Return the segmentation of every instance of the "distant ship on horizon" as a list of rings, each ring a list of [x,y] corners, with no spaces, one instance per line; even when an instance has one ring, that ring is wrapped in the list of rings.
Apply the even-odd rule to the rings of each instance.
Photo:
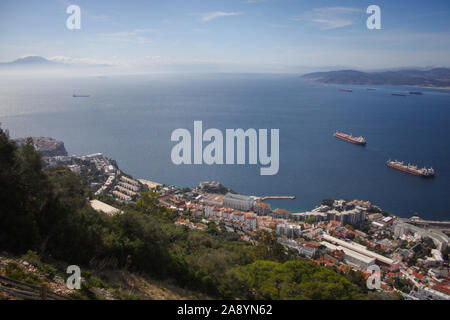
[[[406,95],[407,94],[399,93],[392,93],[392,96],[400,96],[405,97]]]
[[[348,134],[336,131],[334,134],[335,137],[342,140],[355,144],[362,145],[366,145],[366,141],[364,137],[360,136],[361,137],[354,137],[350,134]]]
[[[90,95],[79,95],[73,94],[73,96],[74,98],[79,97],[90,97]]]
[[[339,91],[346,92],[351,92],[354,90],[350,89],[346,89],[343,88],[339,89]]]
[[[424,177],[432,177],[435,175],[435,171],[432,167],[428,168],[424,167],[420,168],[416,165],[410,165],[412,164],[405,165],[404,162],[395,160],[390,160],[390,158],[387,162],[387,166],[388,166],[397,170],[405,172],[411,174]]]

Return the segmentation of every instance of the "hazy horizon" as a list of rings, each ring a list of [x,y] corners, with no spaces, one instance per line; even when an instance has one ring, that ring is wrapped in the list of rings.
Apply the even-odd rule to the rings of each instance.
[[[450,66],[448,52],[450,48],[450,23],[447,18],[450,11],[450,4],[447,0],[427,3],[420,1],[377,1],[373,3],[350,0],[339,4],[331,0],[310,1],[246,0],[235,0],[224,2],[195,0],[188,2],[176,0],[165,2],[130,1],[125,5],[119,1],[83,1],[45,0],[38,3],[20,0],[1,2],[0,9],[2,13],[0,37],[0,61],[7,62],[26,56],[42,56],[52,61],[85,67],[89,70],[97,65],[109,65],[104,72],[129,73],[225,72],[230,73],[302,73],[343,69],[354,69],[364,71],[394,69],[414,66],[421,68],[436,66]],[[365,26],[369,15],[366,10],[370,4],[377,4],[381,10],[381,30],[370,30]],[[70,5],[79,5],[82,27],[78,30],[69,30],[65,24],[70,14],[65,12]]]
[[[343,70],[355,70],[365,72],[402,71],[403,70],[429,70],[435,68],[449,68],[446,66],[400,66],[389,68],[385,68],[367,69],[355,67],[339,66],[324,66],[320,67],[294,66],[291,70],[277,71],[261,71],[257,69],[248,71],[232,70],[226,71],[212,68],[208,70],[198,69],[194,66],[190,68],[186,65],[183,71],[178,65],[174,69],[154,70],[141,70],[110,65],[93,65],[79,64],[55,61],[48,57],[32,56],[23,56],[11,61],[0,61],[0,75],[15,76],[39,76],[43,77],[50,76],[74,76],[78,77],[83,76],[89,77],[94,76],[125,76],[130,75],[163,74],[268,74],[291,75],[302,75],[315,72],[323,72]],[[36,58],[43,58],[55,64],[25,63],[16,63],[24,58]]]

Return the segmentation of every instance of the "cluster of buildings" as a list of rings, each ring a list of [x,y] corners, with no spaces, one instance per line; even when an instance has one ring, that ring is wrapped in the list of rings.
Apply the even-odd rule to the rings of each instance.
[[[304,241],[301,242],[290,239],[279,237],[278,240],[280,243],[292,249],[297,250],[300,255],[310,258],[314,258],[317,254],[319,250],[320,246],[320,244],[312,242],[308,242]]]
[[[331,236],[325,233],[321,235],[322,240],[321,244],[328,248],[328,249],[332,251],[337,250],[343,250],[345,259],[363,270],[367,269],[367,267],[371,265],[376,264],[385,268],[390,271],[394,271],[398,270],[399,266],[399,261],[393,260],[389,258],[369,250],[364,246],[355,242],[347,241]]]
[[[421,228],[408,223],[399,222],[394,224],[394,235],[399,238],[406,239],[410,236],[415,240],[427,239],[431,239],[436,246],[439,251],[442,251],[446,249],[449,242],[449,237],[445,234],[439,231],[428,229]]]
[[[183,211],[188,208],[186,208],[186,200],[174,194],[167,192],[167,190],[163,190],[158,197],[159,204],[165,207],[175,210],[179,211]],[[196,209],[192,206],[190,208]]]
[[[393,271],[398,270],[399,262],[368,249],[368,247],[345,238],[350,235],[354,236],[357,232],[349,230],[342,226],[338,221],[333,221],[328,224],[320,223],[317,225],[297,225],[290,223],[283,223],[276,226],[276,233],[283,236],[278,239],[285,239],[281,242],[299,250],[299,253],[308,257],[312,257],[318,252],[338,258],[337,262],[341,260],[355,269],[364,271],[370,266],[376,264],[383,267],[388,271]],[[334,234],[338,233],[341,237],[332,236],[327,232],[331,232]],[[301,244],[305,239],[309,242]],[[348,230],[346,233],[341,229]]]
[[[368,202],[358,200],[350,201],[328,199],[311,211],[295,213],[279,208],[272,210],[270,204],[263,201],[269,197],[257,197],[235,194],[216,181],[201,182],[199,186],[189,191],[175,187],[169,187],[147,180],[135,180],[120,171],[115,161],[98,153],[82,156],[68,156],[63,143],[50,138],[35,138],[32,141],[35,148],[41,152],[47,167],[63,166],[80,175],[84,183],[95,191],[95,195],[108,194],[120,201],[130,202],[137,200],[141,191],[147,189],[153,189],[157,191],[159,205],[172,209],[179,214],[174,225],[205,231],[208,223],[224,224],[226,230],[240,233],[245,241],[252,241],[256,230],[275,232],[280,243],[317,263],[346,272],[353,269],[366,272],[368,267],[378,265],[382,271],[381,289],[387,292],[399,291],[391,280],[396,278],[406,280],[410,285],[411,290],[403,288],[401,292],[405,299],[418,300],[450,300],[450,270],[448,260],[448,248],[449,238],[443,231],[450,229],[450,222],[434,221],[427,221],[417,218],[408,220],[390,216]],[[95,210],[110,215],[116,215],[124,212],[98,200],[91,200],[90,205]],[[18,139],[17,144],[25,143],[24,139]]]
[[[408,294],[405,294],[404,297],[409,300],[449,300],[450,291],[445,287],[436,287],[436,289],[428,287],[424,285],[420,285],[416,287]],[[445,290],[443,293],[443,289]]]
[[[196,188],[188,191],[175,187],[166,186],[146,180],[139,181],[123,175],[114,164],[103,158],[100,154],[84,156],[83,161],[88,161],[107,177],[99,190],[110,193],[117,199],[123,201],[131,201],[136,199],[143,185],[156,190],[158,203],[177,212],[179,217],[173,224],[204,231],[209,223],[222,224],[227,231],[240,233],[245,240],[252,241],[256,230],[275,232],[280,243],[317,263],[346,272],[353,269],[365,272],[369,266],[376,265],[383,271],[382,290],[393,293],[396,289],[390,284],[389,280],[397,277],[409,281],[413,289],[409,292],[401,292],[406,299],[450,299],[449,265],[442,253],[447,250],[449,237],[443,233],[435,230],[422,228],[397,218],[383,214],[380,209],[367,202],[357,200],[351,201],[338,200],[328,201],[308,212],[295,213],[282,209],[272,209],[269,203],[263,201],[259,198],[231,193],[212,193],[210,192],[228,190],[217,182],[203,182]],[[91,202],[92,207],[107,214],[119,214],[118,210],[103,203]],[[436,247],[429,250],[426,257],[420,256],[412,266],[411,262],[427,247],[423,242],[429,238]],[[71,171],[80,170],[74,166],[81,164],[68,161]],[[57,161],[65,161],[67,157],[60,156]]]
[[[223,222],[227,226],[239,230],[245,231],[250,230],[256,230],[257,226],[257,214],[253,212],[245,212],[227,207],[215,207],[209,203],[204,206],[205,212],[205,218],[211,220],[219,222]]]
[[[366,215],[371,206],[370,202],[367,202],[356,200],[350,202],[346,202],[343,200],[335,200],[331,206],[327,205],[322,205],[310,211],[301,213],[292,213],[292,219],[298,221],[308,221],[312,222],[329,221],[337,221],[343,224],[360,224],[366,220]]]
[[[124,175],[121,175],[117,183],[115,184],[114,189],[112,192],[113,196],[117,199],[124,201],[131,201],[139,195],[140,188],[141,190],[140,184],[138,181],[128,177]]]
[[[117,200],[128,202],[136,200],[143,188],[143,184],[138,181],[128,177],[121,172],[114,160],[103,156],[101,153],[94,153],[94,154],[79,156],[75,155],[71,156],[56,156],[43,158],[48,168],[49,167],[63,166],[76,173],[81,175],[83,182],[93,190],[95,190],[95,195],[109,194]]]
[[[360,270],[368,276],[367,268],[374,265],[380,266],[382,273],[381,290],[391,293],[398,291],[390,280],[397,278],[407,280],[411,285],[411,292],[401,292],[405,299],[450,299],[449,266],[442,253],[448,247],[448,238],[444,233],[434,230],[421,228],[382,213],[380,209],[367,202],[356,200],[352,201],[336,200],[321,205],[309,212],[295,213],[281,209],[272,210],[270,204],[256,197],[240,195],[232,193],[221,194],[201,191],[224,187],[218,183],[208,182],[188,192],[184,189],[162,186],[158,184],[152,185],[157,192],[159,204],[178,212],[179,217],[173,224],[204,231],[209,223],[223,224],[227,231],[240,233],[243,240],[252,241],[256,230],[275,232],[280,243],[319,264],[345,272],[352,270]],[[123,189],[133,192],[137,183],[124,176],[120,177],[114,191],[122,192],[127,195]],[[429,238],[436,247],[428,251],[430,256],[420,258],[411,266],[411,261],[426,245],[421,243]]]
[[[305,237],[305,230],[299,231],[298,235],[291,238],[284,236],[278,238],[279,242],[288,248],[296,250],[301,255],[310,259],[318,264],[339,270],[345,273],[352,269],[362,271],[367,278],[371,273],[367,271],[368,267],[376,265],[381,269],[381,290],[390,293],[398,292],[402,294],[404,299],[415,300],[450,300],[450,273],[448,263],[443,257],[440,249],[432,249],[430,256],[425,259],[425,264],[418,263],[410,265],[409,260],[414,254],[417,247],[421,247],[420,242],[409,249],[399,247],[399,240],[393,234],[394,225],[388,226],[394,239],[367,239],[367,234],[358,230],[347,233],[340,231],[342,227],[338,221],[332,221],[326,225],[320,222],[316,231],[309,239]],[[409,289],[403,287],[404,293],[393,286],[396,278],[405,281],[410,284]],[[363,238],[366,245],[352,241],[346,237],[351,235]],[[374,247],[383,248],[385,254],[381,254],[374,251]],[[330,235],[330,231],[334,234],[337,231],[342,232],[339,237]],[[415,230],[423,233],[431,230]],[[277,231],[280,232],[280,225],[277,225]],[[433,264],[426,263],[434,260]],[[439,245],[436,240],[436,247]]]
[[[382,213],[380,209],[367,202],[356,200],[352,201],[336,200],[327,202],[309,212],[295,213],[281,209],[272,210],[270,204],[257,197],[247,196],[230,193],[211,193],[207,191],[225,188],[217,182],[205,182],[201,186],[188,191],[174,187],[155,185],[157,191],[159,204],[178,212],[179,217],[174,223],[178,226],[186,226],[191,229],[206,230],[208,223],[222,224],[227,231],[240,233],[243,240],[252,241],[256,230],[275,232],[280,243],[319,264],[345,272],[352,270],[360,270],[368,276],[367,267],[374,265],[380,266],[382,273],[381,287],[383,291],[391,293],[398,291],[390,281],[396,278],[405,279],[411,284],[412,292],[401,292],[405,299],[450,299],[449,272],[448,262],[443,258],[442,251],[446,250],[449,238],[441,232],[418,227]],[[429,256],[419,260],[412,266],[411,261],[425,245],[420,245],[425,239],[431,239],[436,248],[431,249]],[[125,188],[133,184],[125,180],[121,180],[118,186]]]

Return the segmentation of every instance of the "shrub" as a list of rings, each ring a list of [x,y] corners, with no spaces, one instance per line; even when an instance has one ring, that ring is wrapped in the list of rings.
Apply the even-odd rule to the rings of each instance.
[[[14,263],[8,263],[5,269],[5,276],[18,281],[25,282],[31,284],[38,285],[42,283],[42,281],[34,274],[30,272],[25,271],[23,268],[18,265]]]

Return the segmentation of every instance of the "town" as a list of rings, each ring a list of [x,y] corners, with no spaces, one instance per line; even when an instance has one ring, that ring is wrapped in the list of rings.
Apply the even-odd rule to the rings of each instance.
[[[234,233],[241,240],[255,243],[257,232],[262,230],[276,234],[278,242],[290,250],[294,250],[301,257],[344,274],[353,271],[362,271],[367,279],[371,273],[366,270],[375,264],[381,268],[381,286],[379,290],[387,294],[399,293],[406,300],[420,300],[429,299],[450,300],[450,291],[448,253],[450,222],[428,221],[415,217],[408,219],[396,217],[367,201],[356,200],[352,201],[325,199],[312,210],[305,212],[293,212],[279,208],[272,209],[267,200],[272,196],[254,196],[240,195],[218,182],[212,181],[201,182],[196,188],[183,188],[165,185],[144,179],[135,179],[121,171],[115,160],[97,154],[82,156],[61,156],[43,157],[47,167],[64,166],[81,175],[83,182],[91,189],[93,194],[91,205],[94,209],[110,215],[121,214],[122,211],[103,201],[106,197],[111,197],[120,202],[132,203],[138,200],[142,192],[152,191],[158,201],[158,205],[173,210],[176,216],[173,223],[177,226],[205,231],[212,227],[224,232]],[[292,198],[295,196],[274,196],[273,198]]]

